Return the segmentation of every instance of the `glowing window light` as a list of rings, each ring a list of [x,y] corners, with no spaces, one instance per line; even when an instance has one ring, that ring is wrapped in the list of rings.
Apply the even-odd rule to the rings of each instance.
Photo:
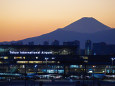
[[[91,71],[90,69],[89,73],[93,73],[92,69]]]
[[[45,63],[55,63],[55,61],[46,61],[48,62],[44,61],[42,62]]]
[[[0,64],[4,62],[0,61]]]
[[[93,68],[95,67],[97,66],[93,66]]]
[[[7,56],[4,56],[0,57],[0,59],[8,59],[8,57]]]
[[[17,61],[17,63],[28,63],[28,61]]]
[[[22,65],[22,68],[25,68],[25,65]]]
[[[5,55],[4,59],[8,59],[7,55],[6,57]]]
[[[30,64],[35,63],[42,63],[42,61],[29,61],[29,63],[32,63]]]

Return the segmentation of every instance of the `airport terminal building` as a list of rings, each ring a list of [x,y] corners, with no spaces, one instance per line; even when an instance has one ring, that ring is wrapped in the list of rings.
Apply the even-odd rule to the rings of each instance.
[[[77,75],[81,76],[80,75],[96,73],[111,74],[115,74],[115,65],[114,56],[107,55],[105,56],[92,55],[84,56],[78,55],[77,46],[58,45],[0,45],[0,75],[7,73],[16,74],[31,74],[42,75],[55,74],[64,76]]]

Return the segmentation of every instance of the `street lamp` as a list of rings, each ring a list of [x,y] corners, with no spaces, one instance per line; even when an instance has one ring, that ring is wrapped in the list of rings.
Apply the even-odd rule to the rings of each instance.
[[[37,75],[37,66],[39,65],[35,65],[34,67],[35,69],[34,70]]]
[[[38,65],[33,66],[36,68],[37,66]]]
[[[113,57],[111,58],[112,62],[112,66],[113,64],[114,59],[115,61],[115,57]]]
[[[94,86],[94,73],[96,66],[93,65],[92,68],[93,66],[93,86]]]
[[[112,74],[113,72],[113,63],[115,59],[115,57],[113,57],[111,58],[112,62]]]
[[[34,69],[35,67],[34,71],[35,75],[34,76],[34,86],[35,86],[35,82],[37,73],[37,66],[39,65],[34,65]]]
[[[50,58],[45,57],[46,63],[46,74],[47,72],[47,60]]]

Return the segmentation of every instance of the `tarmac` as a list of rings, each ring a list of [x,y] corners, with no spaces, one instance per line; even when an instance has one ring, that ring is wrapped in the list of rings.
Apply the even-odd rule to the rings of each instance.
[[[0,86],[115,86],[115,80],[102,80],[98,81],[94,80],[95,81],[91,80],[13,80],[9,81],[0,81]]]

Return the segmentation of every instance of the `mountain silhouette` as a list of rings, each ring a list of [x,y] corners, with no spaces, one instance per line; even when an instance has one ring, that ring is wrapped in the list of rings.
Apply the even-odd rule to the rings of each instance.
[[[91,40],[93,42],[106,42],[108,44],[115,44],[115,29],[113,29],[101,23],[95,19],[93,18],[85,18],[87,17],[83,18],[63,28],[55,30],[55,31],[45,34],[41,35],[42,36],[33,37],[21,40],[18,41],[22,41],[24,44],[28,44],[28,42],[32,42],[33,41],[35,45],[42,44],[43,44],[44,41],[48,41],[51,45],[51,41],[52,42],[55,40],[59,40],[61,45],[64,42],[78,40],[80,41],[81,48],[84,48],[85,42],[87,40]],[[93,28],[88,28],[88,27],[92,27]],[[2,42],[3,45],[5,43],[3,42]],[[82,28],[82,30],[79,29]],[[6,43],[7,43],[9,42],[4,42]],[[11,42],[8,43],[11,44]],[[81,28],[78,28],[79,27]]]
[[[91,40],[93,42],[106,42],[108,44],[115,44],[115,37],[114,39],[115,35],[115,29],[108,30],[96,32],[97,33],[89,33],[91,34],[87,33],[82,33],[70,31],[66,31],[61,29],[58,29],[50,33],[46,34],[36,37],[34,37],[22,40],[24,43],[25,44],[26,44],[31,41],[35,41],[34,42],[36,45],[41,44],[43,44],[44,41],[48,41],[51,45],[51,42],[55,41],[53,40],[58,40],[60,41],[60,45],[61,44],[64,42],[76,40],[79,40],[80,42],[81,48],[84,48],[85,44],[86,39],[87,40]]]
[[[83,33],[92,33],[100,31],[107,30],[111,29],[111,28],[103,24],[94,18],[90,17],[84,17],[82,18],[77,21],[76,21],[69,25],[63,28],[65,30],[73,31]]]

